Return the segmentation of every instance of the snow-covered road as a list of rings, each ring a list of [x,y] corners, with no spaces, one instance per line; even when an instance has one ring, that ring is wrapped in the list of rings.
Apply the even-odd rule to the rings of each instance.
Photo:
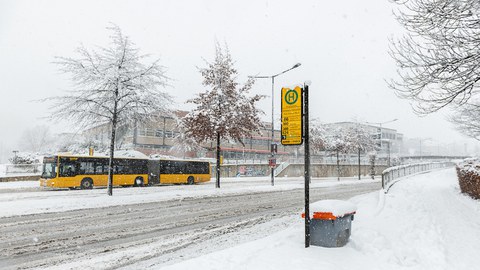
[[[33,192],[29,189],[24,192],[0,193],[0,215],[4,216],[0,222],[0,268],[30,268],[43,267],[63,269],[108,268],[128,267],[154,259],[156,266],[191,258],[246,241],[254,240],[272,232],[270,226],[259,230],[265,222],[275,222],[278,230],[287,227],[293,214],[297,213],[303,207],[303,197],[302,182],[297,179],[286,180],[275,187],[267,187],[268,182],[261,179],[245,179],[241,184],[226,181],[221,191],[212,189],[211,183],[204,185],[114,189],[114,197],[106,197],[104,189],[81,191],[47,191]],[[357,181],[321,181],[314,183],[311,192],[312,201],[329,198],[345,199],[380,188],[380,182],[367,180]],[[233,237],[240,232],[244,234],[240,237]]]

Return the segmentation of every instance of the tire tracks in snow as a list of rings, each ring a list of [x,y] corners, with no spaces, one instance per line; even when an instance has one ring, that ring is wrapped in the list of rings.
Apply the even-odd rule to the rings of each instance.
[[[269,192],[241,194],[202,198],[188,198],[152,203],[148,203],[70,211],[66,212],[37,214],[4,218],[0,221],[0,268],[15,269],[24,269],[40,267],[79,268],[91,266],[94,261],[103,262],[97,268],[128,266],[147,259],[165,256],[165,262],[180,259],[174,254],[193,244],[197,245],[209,239],[234,232],[281,217],[293,214],[303,208],[303,190],[291,190]],[[371,191],[380,188],[378,183],[370,183],[311,189],[311,200],[334,198],[345,199],[355,195]],[[104,258],[116,258],[113,262]]]

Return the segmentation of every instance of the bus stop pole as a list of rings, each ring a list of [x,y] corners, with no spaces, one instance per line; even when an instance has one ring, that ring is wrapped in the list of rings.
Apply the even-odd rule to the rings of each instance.
[[[304,87],[304,137],[305,143],[304,148],[305,156],[304,163],[305,187],[305,247],[308,248],[310,244],[310,228],[309,223],[310,225],[309,196],[310,171],[310,159],[309,136],[309,107],[308,103],[309,95],[308,97],[309,90],[309,86],[307,82]]]

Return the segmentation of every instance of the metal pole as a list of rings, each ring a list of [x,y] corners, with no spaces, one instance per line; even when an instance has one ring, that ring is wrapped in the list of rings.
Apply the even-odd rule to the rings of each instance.
[[[387,141],[388,145],[387,143],[388,154],[387,167],[390,167],[390,141]]]
[[[359,147],[358,152],[358,180],[361,180],[361,161],[360,157],[361,153],[361,149]]]
[[[221,171],[220,166],[221,168],[220,159],[221,154],[220,141],[220,134],[221,133],[217,132],[217,137],[216,154],[216,188],[220,188],[220,175]]]
[[[304,91],[304,133],[305,146],[304,144],[305,150],[305,173],[304,171],[305,177],[305,247],[308,248],[310,244],[310,230],[309,223],[310,225],[309,206],[309,194],[310,172],[310,160],[309,137],[309,119],[308,90],[309,86],[305,84]]]
[[[275,155],[273,146],[274,142],[274,80],[275,76],[272,76],[272,115],[271,134],[271,146],[270,144],[271,152],[271,158],[273,162],[273,160]],[[272,165],[271,172],[271,185],[274,186],[274,169],[275,169]]]

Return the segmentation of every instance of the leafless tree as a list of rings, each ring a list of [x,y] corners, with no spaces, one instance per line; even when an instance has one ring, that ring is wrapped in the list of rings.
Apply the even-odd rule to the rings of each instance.
[[[453,115],[449,117],[449,121],[453,123],[458,130],[465,135],[480,141],[480,105],[475,104],[471,103],[467,103],[461,107],[457,109],[457,110]]]
[[[27,151],[35,153],[39,153],[48,150],[48,148],[52,146],[53,138],[48,126],[40,125],[42,126],[36,126],[27,129],[23,132],[19,142],[19,146],[21,150]]]
[[[311,121],[310,126],[310,139],[310,146],[313,153],[319,153],[326,150],[328,144],[327,131],[326,127],[322,123],[315,119]]]
[[[134,43],[127,37],[123,35],[119,27],[115,25],[107,28],[111,31],[111,43],[109,47],[101,47],[96,50],[89,50],[82,46],[76,50],[78,58],[58,57],[56,62],[62,72],[70,74],[75,88],[66,95],[47,99],[53,100],[52,117],[62,120],[68,121],[75,126],[82,128],[89,128],[108,123],[111,127],[109,172],[107,193],[112,196],[113,163],[116,133],[118,128],[142,123],[161,114],[168,113],[167,105],[171,103],[171,99],[169,95],[159,90],[160,87],[165,87],[168,79],[165,75],[164,67],[160,65],[158,59],[147,64],[143,63],[148,56],[140,54]]]
[[[234,64],[228,49],[223,49],[217,42],[215,59],[212,63],[207,62],[207,68],[200,68],[200,72],[203,77],[203,86],[210,88],[187,102],[194,103],[197,107],[183,118],[183,125],[186,136],[192,138],[199,144],[208,141],[216,141],[217,162],[216,171],[216,187],[220,188],[220,139],[237,141],[243,144],[242,138],[251,136],[252,133],[258,132],[261,126],[260,115],[261,111],[256,107],[256,103],[264,96],[256,95],[249,97],[247,95],[255,80],[249,79],[242,87],[236,81],[237,71],[232,64]]]
[[[480,55],[479,51],[480,43],[480,1],[474,0],[398,0],[399,10],[396,14],[397,19],[406,30],[406,34],[400,39],[392,41],[391,54],[398,67],[399,80],[391,80],[390,85],[400,97],[412,100],[415,112],[419,114],[426,114],[437,111],[450,104],[457,106],[463,105],[474,96],[478,95],[480,75]]]
[[[364,126],[359,123],[355,123],[355,125],[347,128],[345,131],[346,133],[346,139],[348,147],[351,152],[358,152],[358,179],[361,179],[361,152],[367,153],[366,152],[374,150],[376,145],[374,140],[371,135],[364,127]]]

